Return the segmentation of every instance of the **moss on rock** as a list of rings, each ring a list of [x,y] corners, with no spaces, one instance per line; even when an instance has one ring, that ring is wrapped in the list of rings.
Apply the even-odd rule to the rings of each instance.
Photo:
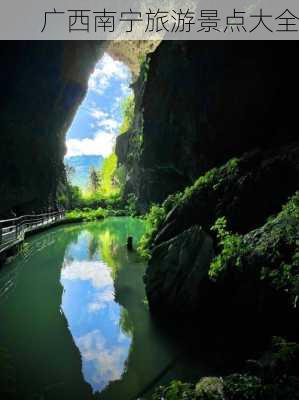
[[[299,379],[298,374],[299,352],[299,345],[281,338],[273,338],[272,348],[266,352],[257,360],[251,360],[250,365],[256,364],[256,372],[245,371],[241,373],[235,373],[222,377],[217,377],[213,376],[201,378],[197,384],[185,383],[178,381],[172,381],[167,386],[157,388],[152,400],[180,400],[184,399],[193,400],[299,400]]]
[[[212,262],[210,268],[209,275],[214,279],[220,279],[222,274],[229,274],[237,270],[240,273],[245,273],[249,270],[256,270],[260,277],[260,279],[270,283],[278,291],[282,290],[289,294],[291,302],[295,305],[299,292],[299,192],[297,192],[276,216],[271,218],[265,225],[242,236],[227,231],[223,225],[224,220],[220,219],[214,226],[218,233],[222,249]]]
[[[231,230],[240,233],[245,233],[264,224],[269,216],[278,212],[281,207],[294,192],[299,189],[298,177],[299,171],[299,146],[297,144],[265,152],[259,150],[245,154],[238,159],[234,158],[221,167],[214,168],[198,178],[192,186],[188,187],[183,191],[170,196],[161,206],[164,210],[165,216],[152,236],[151,244],[156,245],[175,236],[191,226],[198,224],[208,231],[218,218],[225,216]]]

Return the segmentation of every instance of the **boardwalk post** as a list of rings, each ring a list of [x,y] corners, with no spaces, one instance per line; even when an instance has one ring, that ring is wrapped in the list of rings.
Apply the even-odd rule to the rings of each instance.
[[[130,235],[127,239],[127,248],[130,252],[131,251],[133,250],[133,237],[131,236]]]

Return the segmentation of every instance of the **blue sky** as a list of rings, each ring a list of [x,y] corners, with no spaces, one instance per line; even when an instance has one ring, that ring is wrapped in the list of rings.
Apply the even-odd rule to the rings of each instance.
[[[66,157],[82,155],[99,155],[106,157],[112,152],[116,137],[122,120],[121,111],[121,103],[131,92],[130,85],[132,77],[130,71],[126,65],[118,61],[113,60],[106,52],[97,64],[89,80],[87,95],[81,105],[67,134],[66,139],[67,152]]]
[[[69,328],[81,355],[82,363],[82,371],[85,379],[92,387],[93,391],[101,391],[111,382],[120,379],[124,371],[131,344],[131,337],[122,331],[120,322],[122,307],[115,301],[114,284],[111,268],[101,259],[101,255],[98,251],[91,257],[88,252],[90,241],[96,237],[87,231],[83,231],[76,242],[72,243],[68,248],[61,273],[61,282],[64,288],[61,307],[67,319]]]

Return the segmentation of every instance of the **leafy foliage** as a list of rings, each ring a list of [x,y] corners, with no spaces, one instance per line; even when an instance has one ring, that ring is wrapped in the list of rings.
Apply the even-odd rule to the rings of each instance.
[[[197,192],[209,190],[216,190],[219,184],[225,180],[227,176],[237,173],[239,161],[237,158],[233,158],[220,168],[214,168],[198,178],[192,186],[186,187],[184,191],[172,194],[165,200],[161,206],[156,205],[150,209],[145,218],[149,226],[148,230],[142,240],[142,244],[140,247],[141,253],[149,258],[150,250],[150,246],[154,239],[165,218],[172,209],[176,207],[180,207],[191,199]],[[158,222],[157,221],[157,215],[159,215]]]
[[[66,213],[66,217],[67,219],[75,222],[76,221],[92,221],[105,218],[107,215],[107,211],[102,208],[99,208],[95,210],[87,208],[83,208],[85,209],[76,209],[72,211]]]
[[[222,378],[214,377],[203,377],[197,384],[195,388],[196,398],[202,400],[223,400],[223,380]]]
[[[108,197],[112,195],[114,195],[119,192],[119,188],[117,186],[115,182],[114,175],[116,171],[117,167],[117,157],[115,153],[113,153],[105,159],[102,166],[100,173],[100,183],[99,190],[100,194],[104,197]]]
[[[150,56],[145,54],[141,56],[139,61],[140,63],[140,77],[142,80],[143,84],[147,83],[150,66]]]
[[[214,258],[210,266],[209,275],[212,278],[217,278],[220,272],[224,270],[227,266],[227,264],[233,255],[237,255],[235,261],[235,265],[239,267],[241,260],[241,256],[244,250],[244,246],[240,235],[234,234],[227,230],[227,221],[225,217],[220,217],[222,218],[217,219],[215,223],[211,228],[212,231],[216,231],[219,242],[222,249],[219,255]]]
[[[215,257],[211,264],[209,273],[211,277],[215,279],[219,277],[221,273],[231,268],[251,266],[251,268],[259,268],[261,280],[268,281],[275,289],[286,291],[291,297],[295,305],[299,292],[299,226],[298,222],[299,218],[299,192],[297,192],[286,204],[278,215],[272,218],[262,227],[243,235],[233,234],[227,230],[227,223],[224,217],[218,219],[212,229],[216,232],[222,248],[221,252]]]
[[[184,383],[178,380],[175,380],[170,382],[170,384],[166,386],[162,386],[158,387],[158,388],[153,396],[153,400],[191,400],[195,399],[194,389],[192,384]]]
[[[299,400],[299,380],[298,376],[299,354],[299,344],[294,342],[290,342],[280,337],[274,337],[271,349],[263,354],[258,360],[251,360],[251,364],[254,363],[257,369],[255,374],[247,373],[236,373],[222,377],[207,377],[201,378],[197,384],[185,383],[178,381],[172,381],[167,385],[163,387],[158,387],[153,395],[152,400],[182,400],[180,399],[197,400]]]
[[[290,342],[283,338],[274,336],[272,340],[272,350],[269,357],[268,355],[268,361],[270,358],[271,369],[271,374],[274,375],[280,374],[279,375],[293,374],[296,371],[298,371],[299,363],[299,344],[295,342]]]
[[[121,126],[120,129],[120,134],[123,134],[128,131],[131,127],[133,123],[135,106],[134,95],[132,94],[125,98],[121,105],[121,109],[123,121]]]
[[[96,169],[93,167],[91,167],[89,171],[89,187],[92,193],[96,193],[99,187],[99,178]]]
[[[186,202],[196,193],[206,189],[215,190],[219,187],[221,183],[225,181],[230,174],[232,176],[239,171],[238,170],[239,159],[235,158],[229,160],[226,164],[218,168],[214,168],[208,171],[203,175],[198,178],[192,186],[186,188],[182,194],[180,199],[180,203]]]
[[[59,205],[66,209],[71,209],[79,207],[82,205],[82,193],[79,187],[77,186],[73,186],[68,183],[67,183],[64,188],[60,193],[57,200]]]
[[[226,397],[231,400],[256,400],[260,398],[260,394],[262,386],[261,383],[261,379],[255,376],[238,374],[234,374],[229,376],[225,378],[224,392]]]
[[[146,229],[145,234],[142,236],[138,250],[142,257],[149,259],[150,257],[150,251],[149,247],[153,240],[155,235],[164,219],[165,219],[165,208],[157,205],[152,205],[149,212],[145,215]]]
[[[135,194],[131,193],[128,196],[127,203],[125,207],[126,213],[126,214],[133,217],[137,215],[138,212],[137,207],[137,198]]]

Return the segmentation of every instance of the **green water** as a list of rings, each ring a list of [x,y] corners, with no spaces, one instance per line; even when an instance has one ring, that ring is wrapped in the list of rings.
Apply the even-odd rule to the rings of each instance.
[[[152,322],[147,306],[142,278],[146,267],[135,252],[128,252],[126,248],[126,238],[133,235],[135,247],[145,228],[140,220],[131,218],[110,218],[102,222],[72,225],[52,229],[26,241],[22,253],[0,270],[0,399],[95,399],[124,400],[135,399],[168,366],[167,373],[162,375],[162,380],[191,375],[194,367],[180,355],[180,349]]]

